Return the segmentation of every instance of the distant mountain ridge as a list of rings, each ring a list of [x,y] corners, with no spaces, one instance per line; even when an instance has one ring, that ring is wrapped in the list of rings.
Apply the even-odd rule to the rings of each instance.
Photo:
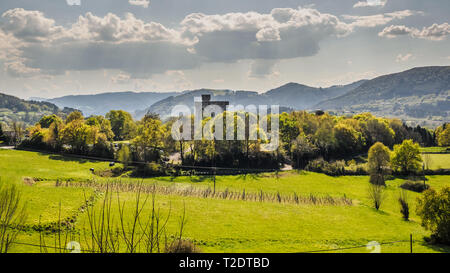
[[[46,99],[46,101],[53,103],[60,107],[72,107],[81,110],[85,116],[96,115],[104,115],[111,110],[124,110],[133,114],[137,110],[144,109],[156,102],[171,96],[181,94],[177,92],[162,93],[152,92],[116,92],[114,93],[105,93],[90,95],[73,95],[50,99]]]
[[[185,105],[189,107],[193,110],[194,98],[199,97],[203,94],[207,94],[211,95],[213,100],[226,101],[233,105],[280,105],[280,111],[286,111],[312,109],[315,104],[325,99],[333,98],[346,93],[364,83],[367,80],[362,80],[351,84],[339,86],[333,86],[329,88],[317,88],[295,83],[289,83],[280,87],[273,89],[261,94],[253,91],[243,91],[223,90],[203,89],[185,92],[181,95],[167,98],[156,103],[149,107],[145,112],[155,113],[164,118],[169,116],[172,108],[176,105]]]
[[[225,100],[235,105],[279,105],[282,111],[301,110],[321,110],[330,111],[337,114],[371,112],[376,115],[390,117],[395,117],[421,125],[450,122],[450,66],[431,66],[429,67],[419,67],[397,73],[381,76],[371,80],[362,80],[346,85],[333,86],[326,88],[318,88],[296,83],[289,83],[263,93],[251,91],[241,91],[205,89],[168,93],[146,92],[138,93],[132,92],[105,93],[93,95],[80,95],[68,96],[46,100],[62,108],[69,107],[81,110],[85,116],[104,114],[111,110],[121,109],[130,112],[138,119],[142,117],[148,112],[157,113],[163,118],[169,117],[172,108],[176,105],[183,104],[193,108],[194,97],[198,97],[204,94],[211,94],[213,100]]]
[[[378,115],[389,116],[393,116],[409,120],[414,119],[441,122],[450,122],[450,66],[433,66],[431,67],[421,67],[415,68],[402,72],[381,76],[366,82],[353,90],[338,97],[320,102],[315,107],[328,110],[335,110],[339,112],[358,112],[369,111]]]
[[[53,114],[64,115],[71,112],[76,109],[68,108],[61,109],[53,103],[42,101],[29,101],[21,99],[17,97],[0,93],[0,122],[3,122],[9,124],[12,122],[22,122],[27,125],[31,125],[35,123],[40,120],[43,115],[48,115]]]

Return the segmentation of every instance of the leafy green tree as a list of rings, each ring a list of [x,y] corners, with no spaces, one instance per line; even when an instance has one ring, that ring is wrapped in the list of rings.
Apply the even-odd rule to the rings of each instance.
[[[111,128],[114,134],[114,140],[119,141],[131,139],[134,137],[136,130],[136,126],[130,113],[122,110],[112,110],[106,114],[106,119],[110,120]]]
[[[440,192],[436,192],[434,189],[430,189],[424,192],[423,195],[418,197],[416,211],[417,215],[421,217],[423,227],[432,232],[432,238],[434,242],[441,243],[450,244],[450,187],[443,187]]]
[[[81,112],[77,111],[73,111],[75,112],[71,112],[67,117],[65,123],[67,124],[73,121],[78,120],[84,120],[84,118]]]
[[[63,144],[62,142],[61,133],[64,128],[65,128],[65,124],[59,119],[60,120],[57,119],[53,121],[48,129],[48,133],[46,135],[44,140],[47,144],[50,147],[54,150],[57,151],[61,150]]]
[[[52,114],[54,115],[45,116],[40,119],[39,123],[42,129],[43,128],[48,128],[50,127],[52,123],[57,122],[62,122],[61,118],[56,115]]]
[[[394,146],[394,150],[392,154],[391,162],[392,168],[406,174],[407,173],[414,173],[420,170],[421,165],[422,161],[419,144],[415,143],[411,140],[404,140],[402,144],[396,145]]]
[[[139,160],[148,161],[154,161],[159,160],[160,152],[163,148],[163,138],[165,134],[162,124],[161,120],[155,118],[151,116],[145,116],[142,120],[137,130],[137,136],[132,142],[136,148],[137,153]]]
[[[123,144],[117,154],[117,160],[121,162],[124,166],[126,168],[127,168],[132,160],[131,153],[129,147],[130,146]]]
[[[8,137],[4,134],[3,129],[3,125],[4,124],[0,123],[0,143],[4,142],[8,142]]]
[[[393,119],[389,121],[389,125],[390,127],[394,132],[394,144],[400,144],[404,141],[403,140],[410,138],[409,136],[410,134],[408,131],[406,126],[401,120],[397,119]]]
[[[338,123],[334,128],[334,134],[338,145],[338,149],[342,152],[346,154],[354,154],[361,151],[362,147],[364,144],[364,139],[361,133],[356,130],[351,126],[347,124],[343,123]]]
[[[112,127],[110,121],[104,117],[102,116],[91,116],[86,120],[86,124],[92,126],[99,128],[100,133],[104,134],[106,136],[107,140],[113,140],[114,136],[114,132],[112,131]]]
[[[96,140],[97,132],[92,129],[97,127],[92,127],[85,124],[83,120],[75,119],[66,125],[66,127],[61,131],[60,136],[64,144],[70,145],[73,152],[87,153],[89,144],[95,144]]]
[[[319,117],[319,125],[316,131],[312,137],[311,140],[314,145],[319,148],[322,154],[327,155],[335,148],[336,144],[336,140],[333,134],[333,128],[336,123],[336,118],[326,113]]]
[[[443,147],[450,146],[450,125],[446,125],[448,126],[442,126],[447,128],[441,130],[438,134],[437,137],[438,145]]]
[[[291,151],[292,143],[296,138],[299,134],[299,129],[296,125],[295,121],[292,116],[286,113],[282,113],[279,117],[280,128],[279,126],[281,140],[284,146],[284,147],[287,151]]]
[[[371,182],[380,185],[384,185],[384,176],[388,173],[390,162],[390,151],[382,142],[377,142],[369,149],[368,158],[369,173],[371,174]]]
[[[370,144],[380,142],[386,145],[391,147],[394,143],[395,134],[394,130],[389,127],[389,124],[387,120],[379,118],[372,118],[367,121],[367,125],[368,133],[370,137],[370,143],[367,144]]]
[[[295,167],[301,169],[305,168],[309,161],[317,156],[318,152],[318,148],[313,144],[304,136],[298,136],[293,142],[292,149],[293,159]]]

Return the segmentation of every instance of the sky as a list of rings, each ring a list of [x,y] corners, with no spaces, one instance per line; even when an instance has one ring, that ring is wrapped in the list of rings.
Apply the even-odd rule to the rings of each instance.
[[[267,0],[34,0],[1,0],[0,5],[0,92],[24,98],[36,97],[51,98],[69,95],[127,91],[146,92],[161,92],[191,90],[202,88],[242,90],[264,92],[290,82],[295,82],[317,87],[346,84],[362,79],[367,79],[420,66],[450,65],[450,1],[446,0]]]

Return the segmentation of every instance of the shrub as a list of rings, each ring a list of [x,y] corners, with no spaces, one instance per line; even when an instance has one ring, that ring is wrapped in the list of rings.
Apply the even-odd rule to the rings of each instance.
[[[376,185],[385,186],[385,179],[383,175],[378,173],[372,173],[370,176],[370,183]]]
[[[408,200],[407,191],[403,190],[402,191],[398,200],[400,205],[401,209],[400,211],[403,216],[403,219],[407,221],[409,220],[409,205]]]
[[[369,197],[373,205],[376,210],[379,210],[381,206],[385,196],[384,195],[384,186],[376,185],[371,183],[370,182],[368,191]]]
[[[141,164],[139,164],[135,170],[134,169],[133,175],[139,177],[143,176],[145,177],[149,177],[162,176],[166,174],[163,167],[160,164],[152,162],[151,163]]]
[[[101,177],[118,177],[122,175],[124,171],[124,168],[120,166],[116,166],[116,167],[109,169],[94,170],[94,174]]]
[[[400,187],[403,189],[412,191],[416,192],[421,193],[430,188],[430,186],[422,182],[412,181],[405,181]]]
[[[417,205],[416,212],[422,219],[422,226],[426,229],[432,232],[431,238],[433,242],[437,243],[450,244],[450,187],[445,187],[440,192],[436,192],[434,189],[430,189],[424,192],[422,196],[417,199]]]
[[[345,161],[340,161],[330,162],[326,161],[322,158],[321,158],[309,162],[306,168],[307,171],[317,172],[322,173],[324,173],[331,176],[336,176],[343,175],[346,173],[345,169],[346,165],[345,166]]]
[[[201,251],[196,247],[195,246],[193,242],[189,240],[180,239],[176,239],[167,247],[166,252],[169,253],[200,253]]]

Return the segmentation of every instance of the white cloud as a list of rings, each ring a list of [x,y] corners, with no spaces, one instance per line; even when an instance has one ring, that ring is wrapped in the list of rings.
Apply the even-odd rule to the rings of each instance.
[[[272,70],[277,60],[311,56],[319,52],[321,42],[343,37],[355,31],[356,27],[369,27],[381,25],[396,19],[401,19],[417,13],[409,10],[370,16],[344,16],[346,22],[331,14],[322,13],[315,9],[298,7],[298,9],[286,8],[277,8],[268,13],[259,13],[255,12],[208,15],[197,13],[187,15],[177,27],[169,28],[157,22],[145,21],[137,18],[130,12],[121,17],[112,13],[100,17],[89,12],[81,16],[71,25],[57,25],[53,19],[45,17],[42,12],[19,9],[9,10],[3,13],[0,25],[0,41],[14,38],[15,57],[9,60],[11,75],[29,75],[37,72],[49,74],[62,74],[68,71],[117,70],[123,72],[122,76],[115,76],[114,80],[118,83],[126,80],[123,75],[128,75],[131,79],[140,78],[148,78],[154,74],[192,69],[209,62],[235,62],[241,60],[254,60],[249,76],[254,77],[264,77],[277,74]],[[1,43],[0,49],[8,47]],[[0,53],[0,59],[5,54]]]
[[[257,41],[262,42],[266,42],[277,41],[281,40],[280,35],[279,29],[277,29],[268,27],[260,30],[256,33],[256,37]]]
[[[400,54],[396,57],[396,62],[401,63],[399,62],[404,62],[414,59],[414,58],[413,54],[409,53],[404,55]]]
[[[15,62],[9,62],[4,64],[5,70],[10,76],[20,78],[28,78],[37,76],[41,73],[40,69],[32,68],[25,66],[22,62],[18,61],[13,61]]]
[[[136,6],[140,6],[144,8],[148,8],[150,3],[150,1],[148,0],[129,0],[129,4]]]
[[[378,34],[381,37],[394,38],[398,36],[404,35],[408,35],[412,33],[413,29],[410,28],[403,25],[390,25],[392,26],[386,27]]]
[[[10,60],[16,58],[20,53],[21,52],[17,49],[20,45],[19,41],[13,36],[14,35],[4,33],[0,27],[0,60]]]
[[[38,11],[30,11],[19,8],[15,9],[9,10],[3,13],[2,18],[4,19],[1,27],[6,33],[10,33],[19,39],[29,42],[33,42],[44,41],[54,35],[61,34],[63,30],[63,27],[55,26],[55,20],[46,18],[42,12]]]
[[[442,40],[446,38],[450,33],[450,24],[446,23],[438,25],[439,24],[434,24],[431,26],[427,28],[423,28],[420,32],[416,33],[413,32],[413,37],[421,38],[423,39],[438,40]]]
[[[383,7],[386,5],[387,1],[388,0],[368,0],[364,1],[360,1],[356,3],[353,7],[353,8],[368,7]]]
[[[399,11],[388,13],[380,14],[365,16],[343,15],[342,17],[346,20],[351,20],[350,26],[355,27],[374,27],[386,24],[394,20],[398,20],[415,15],[419,15],[423,14],[422,12],[407,10]]]
[[[410,37],[438,41],[445,39],[450,33],[450,26],[447,22],[442,24],[434,24],[428,27],[425,27],[421,30],[416,28],[412,28],[400,25],[392,25],[383,29],[378,35],[381,37],[391,38],[395,38],[399,36],[409,35]]]
[[[67,30],[69,38],[76,40],[103,41],[106,42],[133,42],[146,41],[150,42],[165,41],[175,41],[178,39],[179,35],[177,31],[165,27],[161,24],[154,22],[148,22],[148,23],[136,18],[132,13],[126,13],[123,19],[114,14],[109,13],[103,17],[96,16],[89,12],[84,16],[80,16],[77,22],[68,30]]]
[[[321,13],[315,9],[305,8],[293,9],[285,8],[283,9],[274,9],[268,14],[261,14],[256,12],[238,13],[229,13],[221,15],[208,15],[197,13],[188,15],[181,23],[183,30],[182,38],[190,40],[198,55],[205,57],[210,61],[230,62],[242,59],[278,59],[302,57],[315,55],[319,50],[319,43],[323,40],[335,37],[342,37],[353,31],[349,25],[341,21],[334,15]]]

